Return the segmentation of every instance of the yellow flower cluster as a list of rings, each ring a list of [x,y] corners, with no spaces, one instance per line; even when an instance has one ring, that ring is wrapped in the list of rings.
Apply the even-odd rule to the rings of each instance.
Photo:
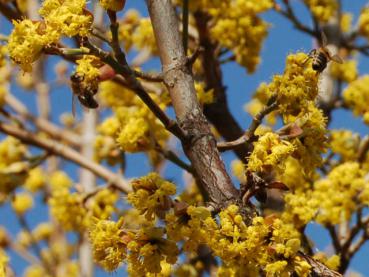
[[[75,71],[78,76],[81,76],[82,80],[82,85],[87,88],[87,87],[94,91],[98,89],[100,70],[96,67],[101,63],[100,61],[97,57],[89,55],[85,55],[80,59],[76,60],[77,66]]]
[[[357,79],[358,75],[357,64],[356,60],[350,60],[346,61],[342,64],[336,63],[332,63],[330,67],[330,72],[332,76],[338,80],[349,83]]]
[[[179,253],[176,243],[174,241],[164,238],[164,229],[157,227],[148,227],[140,229],[135,235],[135,239],[128,243],[127,247],[130,252],[127,258],[128,266],[127,272],[132,276],[138,276],[148,272],[151,273],[160,273],[162,269],[161,267],[162,261],[171,264],[175,264]]]
[[[50,238],[54,231],[55,233],[54,226],[49,222],[44,222],[37,225],[32,232],[32,236],[35,241],[47,240],[51,239]]]
[[[183,214],[169,213],[165,217],[166,225],[167,237],[175,241],[180,241],[184,240],[183,249],[187,252],[195,252],[200,244],[205,243],[205,238],[207,235],[207,231],[203,227],[203,223],[205,219],[211,216],[210,211],[204,207],[199,207],[189,206]]]
[[[58,37],[46,35],[44,29],[45,28],[42,22],[34,22],[30,20],[26,19],[19,22],[13,20],[14,28],[9,37],[8,46],[9,54],[11,58],[15,63],[19,64],[24,71],[31,71],[32,67],[32,63],[38,59],[41,54],[42,50],[44,46],[57,41]]]
[[[127,201],[132,204],[135,208],[141,212],[141,214],[145,214],[146,220],[152,220],[155,218],[155,214],[161,211],[164,211],[170,208],[170,200],[169,196],[176,194],[176,186],[172,183],[163,179],[156,173],[151,173],[146,176],[136,179],[131,182],[133,191],[129,193],[127,197]]]
[[[330,142],[330,148],[333,153],[340,155],[341,160],[344,161],[351,161],[356,159],[357,157],[359,144],[360,142],[360,138],[359,134],[351,132],[352,131],[346,130],[333,130],[331,131]]]
[[[131,90],[115,84],[112,82],[108,81],[102,83],[99,95],[103,103],[112,107],[115,116],[118,120],[119,124],[119,131],[114,134],[116,140],[123,151],[130,152],[148,151],[154,148],[156,142],[162,144],[168,139],[169,134],[161,123],[148,108]],[[116,121],[110,120],[108,124],[100,128],[102,133],[108,134],[111,130],[115,131]],[[166,104],[161,101],[160,97],[155,94],[150,94],[153,99],[162,109],[166,109]]]
[[[359,30],[360,34],[368,39],[369,39],[369,8],[364,8],[363,10],[362,8],[358,21]]]
[[[119,197],[118,193],[112,191],[108,189],[102,189],[93,197],[88,201],[87,205],[86,205],[89,211],[89,216],[91,216],[95,218],[103,219],[107,219],[111,217],[113,213],[117,211],[116,202],[118,201]]]
[[[206,91],[205,90],[205,85],[206,84],[202,83],[195,82],[195,88],[197,95],[198,100],[200,104],[204,105],[205,104],[211,104],[214,100],[214,98],[213,89]]]
[[[267,34],[268,24],[261,19],[258,15],[263,12],[273,7],[273,1],[269,0],[227,0],[220,4],[215,1],[204,1],[200,4],[201,8],[209,12],[214,18],[213,26],[211,29],[211,35],[213,39],[219,42],[222,46],[232,50],[238,63],[243,66],[251,73],[255,71],[256,67],[260,62],[260,58],[259,56],[263,41]]]
[[[67,36],[71,37],[76,35],[85,36],[88,34],[93,21],[93,16],[85,9],[86,5],[86,0],[47,0],[43,2],[42,6],[39,11],[39,13],[44,19],[46,24],[51,30],[55,30],[58,34]]]
[[[247,169],[251,171],[258,172],[268,172],[274,169],[280,172],[284,170],[284,162],[288,156],[289,156],[295,151],[294,146],[290,142],[281,140],[277,134],[269,132],[259,138],[254,144],[254,148],[249,158]]]
[[[22,216],[25,212],[33,207],[33,199],[31,195],[27,193],[17,193],[12,200],[12,202],[11,204],[13,209],[17,214]]]
[[[0,76],[2,76],[2,79],[0,79],[0,107],[2,107],[5,103],[5,97],[9,92],[10,86],[10,82],[9,82],[11,75],[11,71],[9,67],[4,66],[0,66]],[[0,62],[1,64],[1,59]],[[1,48],[0,50],[1,52]]]
[[[58,41],[62,35],[71,36],[79,35],[86,36],[92,23],[93,19],[92,15],[87,13],[85,9],[86,4],[85,0],[65,0],[61,1],[57,0],[45,0],[39,11],[40,15],[44,18],[45,21],[34,22],[27,19],[20,21],[13,21],[14,28],[9,37],[8,50],[12,60],[21,66],[24,71],[31,71],[33,62],[37,60],[45,46]]]
[[[118,11],[122,10],[124,7],[126,0],[99,0],[100,4],[103,8],[107,10]]]
[[[106,159],[109,165],[114,165],[118,163],[122,162],[122,154],[117,143],[116,142],[115,137],[119,130],[120,126],[119,120],[115,117],[109,117],[104,120],[97,128],[99,135],[96,136],[94,144],[94,159],[100,162]]]
[[[285,204],[285,209],[282,216],[283,220],[287,222],[291,223],[297,228],[303,227],[313,219],[315,218],[319,205],[319,200],[315,199],[312,189],[304,189],[302,188],[296,191],[288,193],[284,196]]]
[[[27,149],[22,143],[13,137],[9,136],[0,142],[0,202],[4,200],[4,198],[18,186],[23,184],[28,175],[29,167],[29,163],[22,161],[25,157]]]
[[[83,58],[76,61],[77,65],[75,73],[81,80],[79,83],[80,88],[84,91],[86,91],[85,90],[90,92],[90,94],[94,94],[97,90],[99,86],[99,80],[100,72],[98,68],[97,68],[101,63],[99,59],[97,57],[89,55],[85,55],[82,57]]]
[[[47,177],[46,176],[41,167],[37,167],[29,171],[29,174],[24,184],[24,188],[31,192],[36,192],[44,187],[46,182]]]
[[[315,182],[314,187],[314,192],[313,196],[319,203],[319,211],[316,220],[322,224],[330,224],[334,225],[344,222],[349,221],[352,215],[359,207],[358,202],[367,205],[369,204],[369,184],[365,179],[365,172],[357,162],[346,162],[336,167],[328,174],[327,178]]]
[[[128,10],[125,14],[121,22],[119,32],[119,39],[123,42],[125,50],[128,52],[134,47],[138,50],[149,50],[151,54],[157,54],[158,52],[150,18],[142,18],[137,10]]]
[[[68,190],[70,189],[64,187],[62,188],[54,189],[48,202],[50,209],[51,214],[62,227],[67,231],[83,231],[86,227],[87,224],[86,219],[87,211],[83,204],[83,199],[81,194],[76,192],[72,193]]]
[[[292,142],[295,147],[295,151],[293,156],[297,158],[303,166],[305,174],[309,174],[313,173],[316,167],[321,165],[322,159],[321,154],[325,152],[328,146],[327,139],[328,141],[326,126],[326,119],[322,111],[315,107],[314,103],[311,101],[307,105],[305,113],[300,114],[299,117],[289,116],[289,118],[285,118],[287,124],[294,123],[302,130],[302,134],[293,140]]]
[[[126,256],[127,249],[126,246],[127,242],[124,237],[125,233],[122,228],[123,222],[123,218],[119,218],[121,219],[117,222],[106,220],[98,220],[90,229],[89,235],[93,249],[93,256],[95,261],[107,271],[112,271],[116,269]]]
[[[156,227],[142,227],[137,231],[126,231],[124,227],[124,220],[122,216],[118,222],[103,220],[99,220],[90,227],[90,238],[93,249],[94,260],[107,271],[113,271],[125,260],[128,264],[128,271],[131,276],[146,276],[145,273],[160,273],[162,269],[161,265],[163,261],[173,265],[176,262],[179,252],[175,242],[164,238],[164,229]]]
[[[342,31],[346,33],[350,31],[352,27],[352,22],[353,14],[346,12],[348,13],[342,13],[341,18],[340,27]]]
[[[322,22],[326,22],[337,12],[338,6],[337,0],[304,0],[305,3],[309,8],[316,19]]]
[[[369,92],[367,88],[369,84],[369,75],[365,75],[360,78],[350,83],[343,93],[343,97],[345,102],[353,111],[354,115],[359,116],[363,116],[364,124],[369,124]]]
[[[214,254],[222,259],[224,267],[236,273],[236,276],[242,276],[246,274],[249,276],[258,276],[260,269],[263,269],[268,276],[282,276],[290,274],[299,267],[303,267],[306,271],[299,276],[308,276],[309,270],[309,266],[298,258],[296,255],[300,248],[299,232],[294,229],[293,225],[285,223],[278,219],[267,220],[260,217],[255,217],[251,225],[247,227],[238,211],[238,207],[233,204],[219,214],[219,225],[213,218],[209,217],[204,221],[204,227],[207,231],[206,240],[206,244],[210,247]]]
[[[7,264],[9,259],[4,251],[0,249],[0,277],[5,277],[7,276],[6,269]]]
[[[238,160],[234,160],[233,162],[232,160],[231,167],[232,173],[241,183],[245,183],[246,181],[246,170],[245,165],[241,162],[243,161]]]
[[[268,96],[276,94],[278,103],[279,103],[278,110],[284,115],[297,115],[302,111],[306,111],[311,101],[314,101],[318,94],[318,77],[316,73],[309,64],[304,64],[306,60],[307,56],[305,53],[299,53],[295,54],[292,54],[287,57],[285,70],[283,75],[275,75],[271,83],[266,87]]]
[[[55,190],[65,188],[70,188],[73,184],[73,182],[65,172],[61,171],[56,171],[52,173],[49,179],[49,183],[51,187],[51,190]]]
[[[49,200],[50,209],[53,216],[64,229],[68,231],[83,231],[90,225],[93,218],[98,219],[106,219],[111,217],[116,210],[115,205],[119,197],[117,193],[107,189],[103,189],[87,199],[84,198],[83,194],[76,192],[71,192],[68,186],[60,186],[56,187],[54,186],[52,190],[51,197]]]

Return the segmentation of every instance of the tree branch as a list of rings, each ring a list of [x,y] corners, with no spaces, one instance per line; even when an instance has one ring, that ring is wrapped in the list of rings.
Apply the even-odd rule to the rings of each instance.
[[[260,125],[261,124],[264,117],[268,114],[273,111],[278,107],[278,103],[274,100],[272,99],[272,103],[267,106],[255,116],[250,126],[244,134],[244,135],[233,141],[227,142],[219,142],[218,141],[217,146],[220,151],[224,151],[228,150],[233,149],[241,145],[245,145],[248,149],[249,148],[249,144],[255,140],[255,136],[254,134],[256,130]]]
[[[147,4],[155,35],[163,68],[165,83],[169,91],[178,122],[188,135],[185,140],[182,140],[182,145],[196,173],[198,184],[205,198],[214,209],[217,210],[228,205],[239,201],[238,191],[233,185],[230,178],[225,169],[224,164],[216,147],[215,139],[210,130],[209,124],[203,114],[197,99],[194,84],[194,80],[187,62],[187,58],[184,51],[179,30],[179,26],[174,9],[170,0],[147,0]]]
[[[13,126],[0,122],[0,131],[6,134],[13,136],[21,141],[26,144],[32,145],[43,149],[51,153],[59,156],[83,167],[89,170],[109,183],[113,183],[120,187],[127,193],[131,190],[126,180],[98,164],[83,156],[78,152],[72,149],[53,140],[47,139],[40,137],[29,131]]]

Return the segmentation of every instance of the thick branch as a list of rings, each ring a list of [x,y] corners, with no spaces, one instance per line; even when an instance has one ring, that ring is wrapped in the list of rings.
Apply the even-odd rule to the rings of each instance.
[[[179,26],[174,9],[170,0],[147,0],[147,3],[159,51],[165,78],[165,83],[169,91],[177,118],[180,125],[187,133],[187,139],[182,141],[182,145],[186,154],[191,162],[196,174],[199,186],[209,203],[217,210],[222,207],[226,206],[231,202],[235,202],[239,201],[238,193],[225,169],[224,164],[216,147],[216,142],[214,137],[211,133],[209,125],[203,114],[200,106],[197,100],[196,93],[194,86],[194,80],[185,55],[178,26]]]
[[[53,154],[57,155],[73,162],[89,170],[109,183],[115,184],[122,188],[127,194],[130,190],[128,183],[121,177],[115,174],[104,167],[86,158],[76,151],[68,147],[57,142],[52,140],[39,137],[33,133],[26,130],[22,129],[0,122],[0,131],[6,134],[13,136],[21,141],[26,144],[33,145],[37,147],[41,148]]]

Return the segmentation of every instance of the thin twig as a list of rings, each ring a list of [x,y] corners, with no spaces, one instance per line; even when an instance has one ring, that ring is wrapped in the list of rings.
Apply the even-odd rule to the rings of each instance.
[[[33,133],[24,129],[20,129],[16,127],[0,122],[0,131],[6,134],[13,136],[21,141],[26,144],[32,145],[43,149],[53,154],[57,155],[75,163],[89,170],[95,174],[108,182],[116,185],[120,187],[127,193],[130,191],[130,187],[127,182],[123,177],[117,175],[106,168],[90,160],[83,156],[78,152],[72,149],[53,140],[40,137]]]
[[[340,242],[336,231],[334,226],[333,225],[329,225],[325,227],[328,231],[332,240],[332,243],[334,247],[336,253],[340,253],[342,249],[341,243]]]
[[[181,140],[184,140],[186,136],[184,132],[180,127],[177,122],[169,118],[164,112],[153,100],[149,95],[142,85],[136,78],[134,72],[130,68],[126,62],[126,61],[122,64],[113,58],[110,53],[106,52],[87,41],[85,46],[90,49],[92,54],[100,58],[104,62],[110,65],[114,69],[116,73],[121,75],[124,77],[128,87],[133,90],[163,124],[166,128],[169,131],[176,136]],[[123,57],[120,55],[121,59]]]
[[[363,163],[364,162],[368,152],[369,148],[369,135],[366,135],[360,142],[358,151],[358,155],[357,160],[359,163]]]
[[[283,0],[283,2],[285,6],[285,10],[279,9],[276,11],[286,18],[292,22],[297,29],[314,37],[319,38],[319,33],[300,22],[300,21],[295,14],[288,0]]]
[[[232,149],[241,145],[244,144],[252,142],[254,138],[254,134],[256,130],[260,125],[261,124],[264,117],[268,114],[273,111],[278,107],[278,103],[274,100],[271,104],[267,106],[255,116],[250,126],[244,135],[233,141],[227,142],[219,142],[218,141],[217,146],[220,151],[224,151]]]
[[[155,146],[155,150],[156,150],[161,154],[168,160],[179,166],[181,168],[192,174],[194,174],[194,171],[192,167],[188,164],[181,160],[173,151],[167,150],[160,146],[160,144],[156,143]]]
[[[79,147],[81,142],[80,136],[73,132],[66,129],[61,128],[49,121],[40,117],[37,117],[30,113],[27,109],[16,97],[11,94],[6,94],[5,99],[6,103],[15,111],[19,114],[20,117],[33,123],[39,130],[44,132],[54,138],[59,140],[64,141],[71,145],[75,147]]]

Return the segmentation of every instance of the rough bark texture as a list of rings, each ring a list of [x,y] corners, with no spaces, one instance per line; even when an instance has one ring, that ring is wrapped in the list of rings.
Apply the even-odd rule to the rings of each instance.
[[[196,174],[197,180],[209,203],[216,209],[218,209],[232,202],[238,202],[238,191],[233,185],[230,178],[225,169],[224,164],[216,147],[216,141],[210,130],[209,125],[205,117],[197,100],[191,68],[185,55],[178,26],[176,15],[170,0],[147,0],[151,20],[153,25],[155,35],[158,46],[164,74],[165,83],[169,91],[178,122],[188,136],[181,142],[185,152],[191,162]]]

